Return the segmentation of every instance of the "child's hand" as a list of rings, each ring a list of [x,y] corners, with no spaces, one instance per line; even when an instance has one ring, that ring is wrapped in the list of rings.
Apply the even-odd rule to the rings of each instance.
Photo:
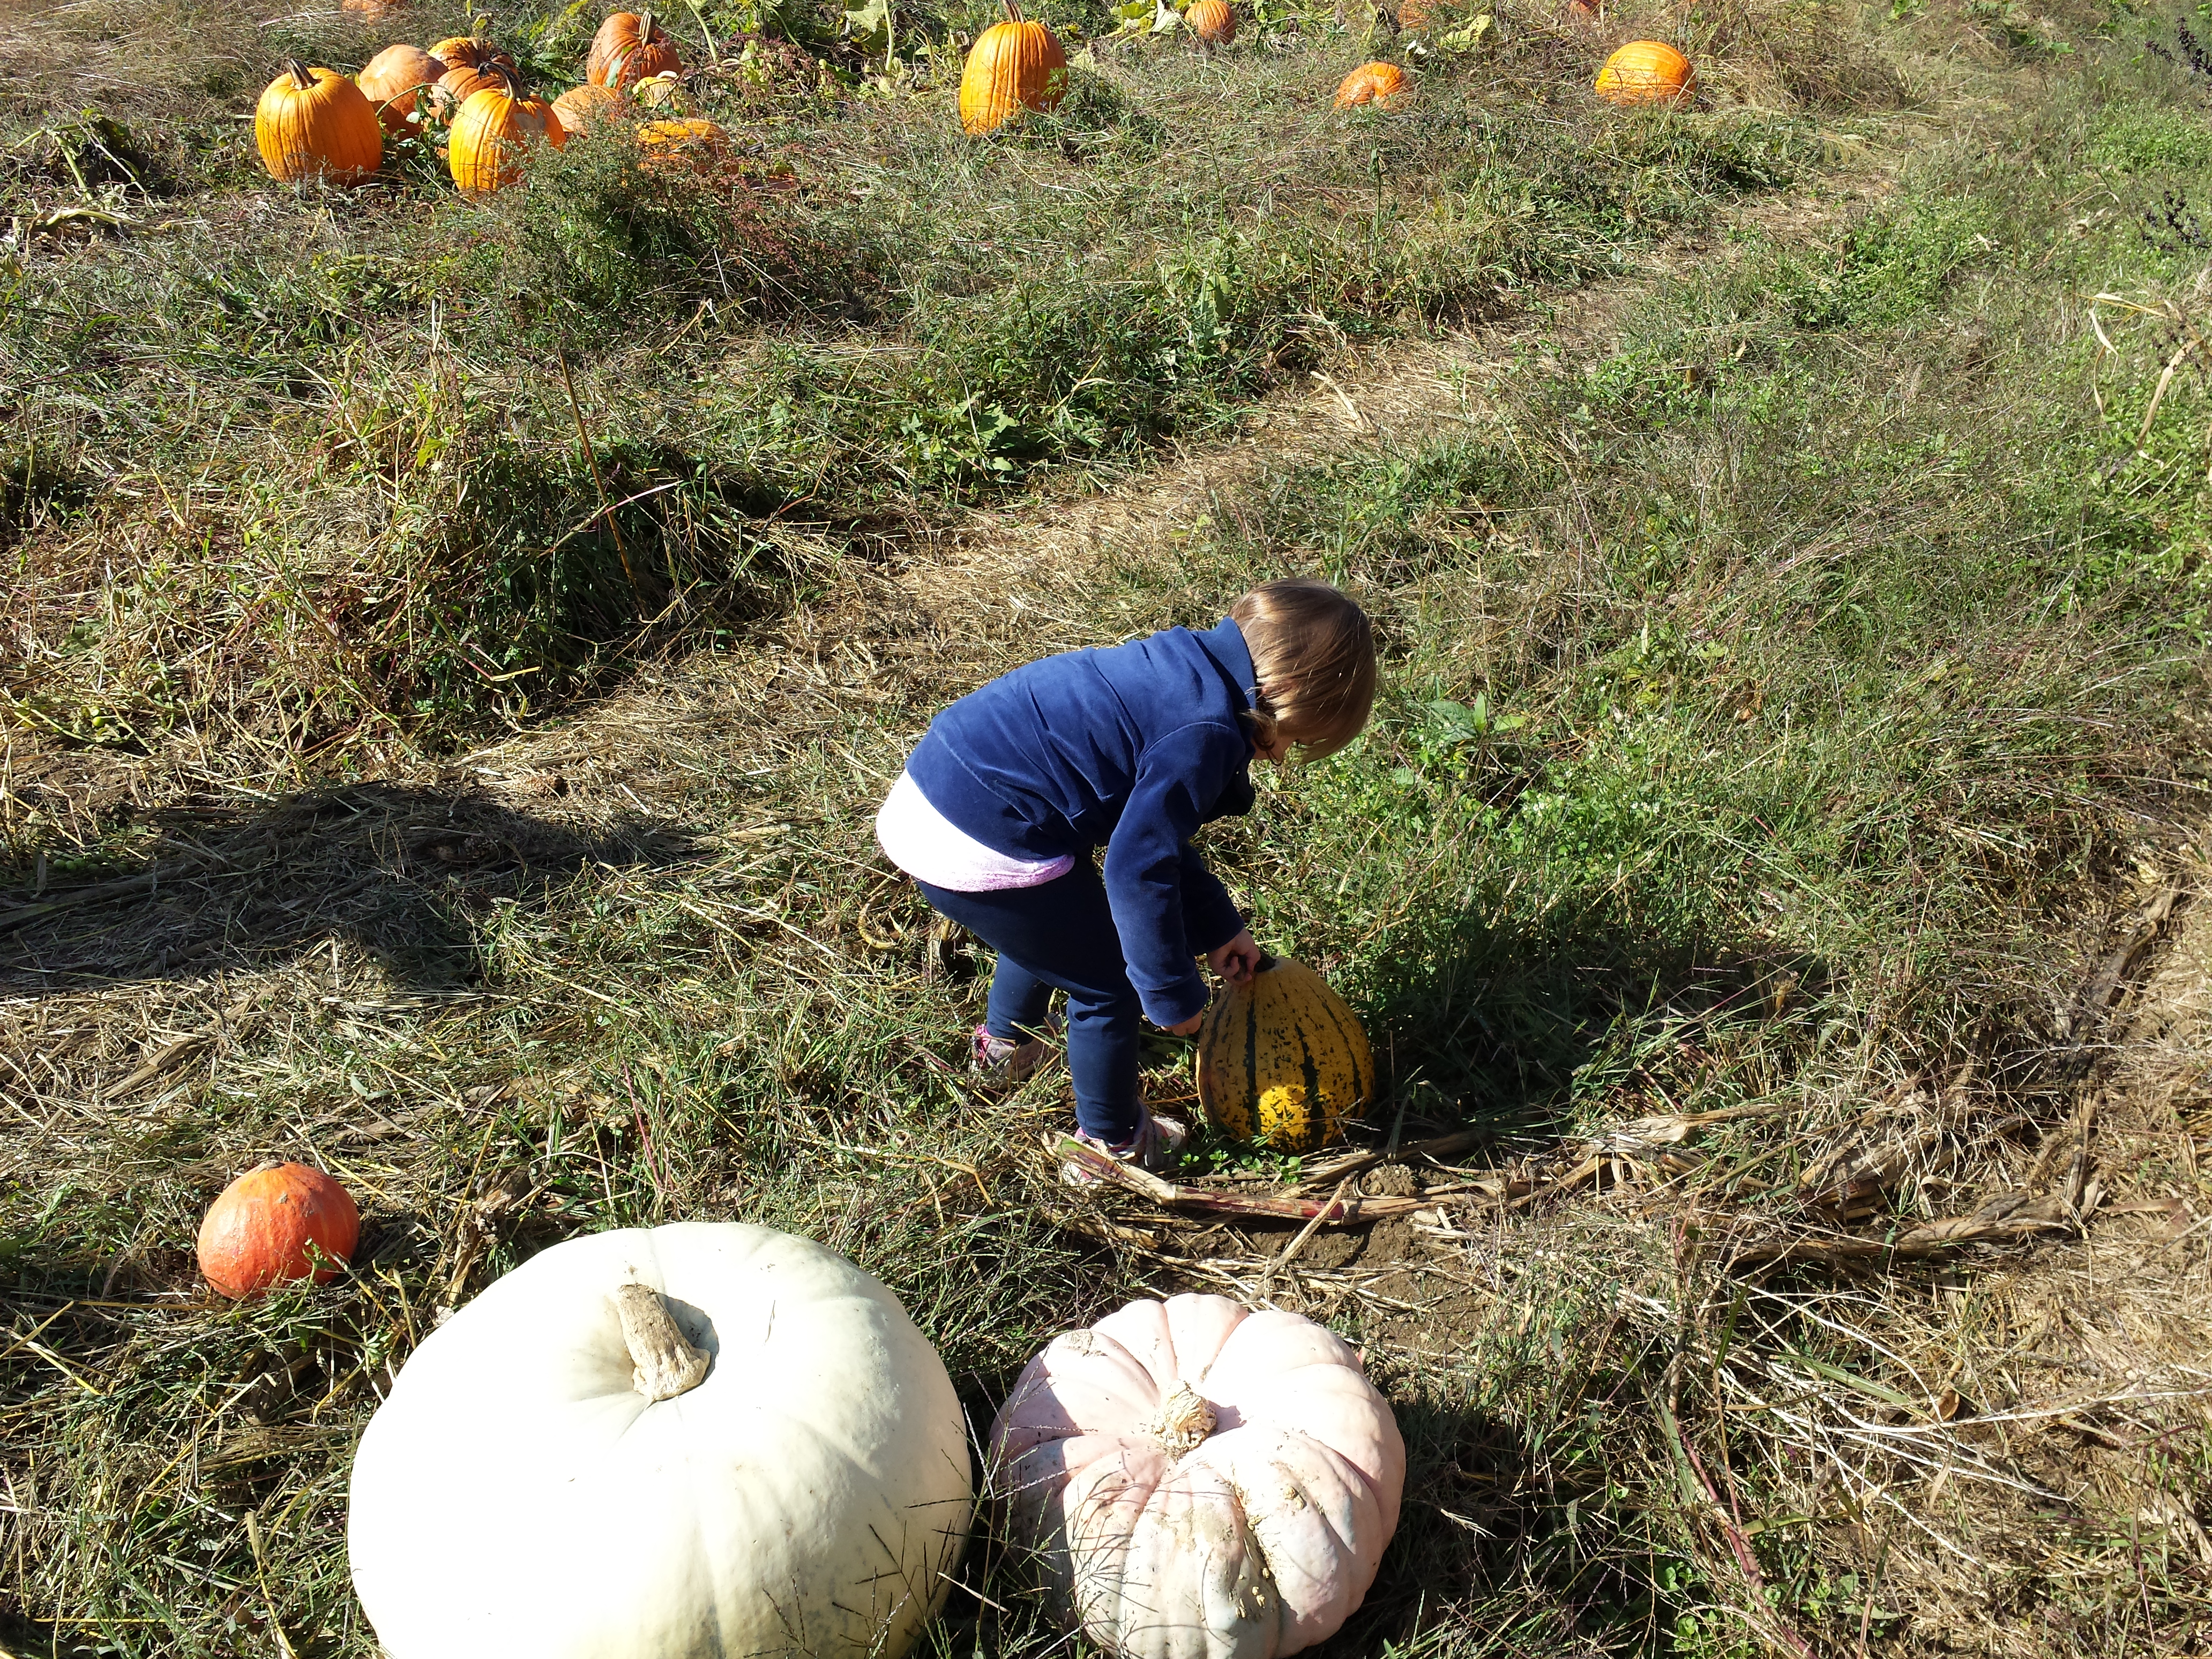
[[[1202,1013],[1193,1016],[1182,1023],[1164,1028],[1170,1035],[1187,1037],[1196,1035],[1201,1026],[1204,1017]]]
[[[1233,939],[1207,953],[1208,966],[1230,984],[1241,984],[1251,979],[1265,955],[1247,929],[1240,932]]]

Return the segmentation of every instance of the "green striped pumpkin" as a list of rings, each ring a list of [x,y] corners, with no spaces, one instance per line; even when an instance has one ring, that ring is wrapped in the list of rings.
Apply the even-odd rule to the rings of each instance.
[[[1290,1154],[1310,1152],[1337,1138],[1374,1098],[1375,1072],[1371,1049],[1358,1018],[1317,972],[1292,959],[1269,957],[1247,983],[1231,987],[1209,1012],[1199,1034],[1195,1065],[1198,1095],[1211,1121],[1226,1133],[1242,1139],[1264,1138],[1270,1147]]]

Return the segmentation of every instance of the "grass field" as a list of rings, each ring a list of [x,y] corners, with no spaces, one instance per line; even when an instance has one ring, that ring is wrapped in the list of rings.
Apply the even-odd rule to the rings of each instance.
[[[1721,4],[1576,16],[1501,6],[1477,52],[1419,51],[1384,17],[1265,1],[1233,49],[1098,39],[1060,111],[981,143],[959,133],[951,85],[981,9],[897,12],[889,64],[795,2],[672,19],[734,157],[714,179],[640,172],[617,144],[577,144],[483,209],[459,201],[419,144],[356,194],[270,186],[240,118],[285,52],[343,68],[469,21],[428,4],[386,17],[0,3],[0,1651],[15,1655],[370,1655],[343,1559],[346,1469],[380,1390],[439,1314],[556,1238],[674,1218],[757,1220],[820,1238],[885,1280],[941,1349],[979,1431],[1037,1346],[1138,1293],[1204,1289],[1308,1312],[1359,1343],[1409,1442],[1407,1518],[1336,1655],[2182,1654],[2212,1640],[2212,1342],[2204,1318],[2212,937],[2200,937],[2212,416],[2203,319],[2212,256],[2212,69],[2170,14],[2123,6]],[[1422,1216],[1336,1232],[1211,1224],[1058,1188],[1037,1137],[1066,1119],[1062,1075],[989,1102],[961,1070],[987,962],[929,965],[924,908],[872,847],[872,811],[935,707],[1028,657],[1216,617],[1257,579],[1325,574],[1369,605],[1388,647],[1376,725],[1343,756],[1285,775],[1206,848],[1270,945],[1319,965],[1363,1013],[1384,1064],[1364,1191],[1436,1194]],[[232,1174],[271,1156],[320,1162],[362,1198],[363,1249],[335,1285],[218,1307],[191,1266],[198,1217]],[[949,1656],[1051,1650],[1021,1569],[986,1538],[932,1640]],[[1686,112],[1615,111],[1584,91],[1610,46],[1649,34],[1691,50],[1702,93]],[[1348,1166],[1206,1141],[1184,1173],[1231,1189],[1333,1190]],[[568,83],[597,14],[502,9],[489,23],[549,90]],[[1335,80],[1374,55],[1413,63],[1417,95],[1392,110],[1331,112]],[[1147,1088],[1189,1106],[1186,1048],[1160,1038]],[[1045,13],[1073,44],[1119,18],[1075,3]]]

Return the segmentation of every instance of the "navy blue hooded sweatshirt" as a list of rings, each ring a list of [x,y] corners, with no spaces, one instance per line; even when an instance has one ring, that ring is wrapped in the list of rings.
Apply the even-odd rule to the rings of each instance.
[[[1103,878],[1129,975],[1147,1018],[1172,1027],[1203,1010],[1210,998],[1193,959],[1232,939],[1244,925],[1228,894],[1187,842],[1204,823],[1249,810],[1251,741],[1238,715],[1249,707],[1255,669],[1238,625],[1227,619],[1204,633],[1176,628],[1115,647],[1064,653],[1035,662],[998,678],[941,710],[908,761],[907,772],[937,812],[977,842],[1010,856],[1041,860],[1106,847]]]

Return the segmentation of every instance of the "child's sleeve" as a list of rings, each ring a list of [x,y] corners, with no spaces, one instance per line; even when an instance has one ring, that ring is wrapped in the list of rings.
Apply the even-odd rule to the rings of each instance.
[[[1202,955],[1234,939],[1245,927],[1246,920],[1219,879],[1215,876],[1196,849],[1186,842],[1181,849],[1181,890],[1187,943],[1194,957]]]
[[[1147,1018],[1164,1028],[1180,1024],[1204,1010],[1210,997],[1194,957],[1233,938],[1243,924],[1225,890],[1188,845],[1249,749],[1241,732],[1206,724],[1185,727],[1159,738],[1146,750],[1130,798],[1107,844],[1103,877],[1128,973]]]

